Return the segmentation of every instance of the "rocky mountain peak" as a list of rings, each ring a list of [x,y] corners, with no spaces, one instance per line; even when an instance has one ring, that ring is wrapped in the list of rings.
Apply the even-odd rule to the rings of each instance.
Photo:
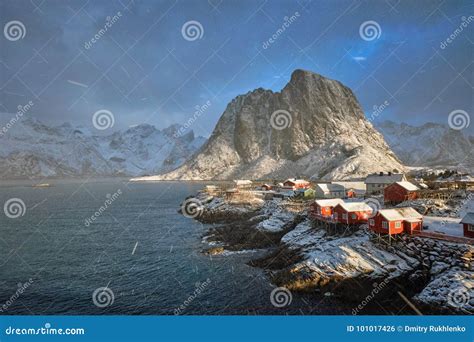
[[[207,143],[194,158],[173,172],[163,176],[164,179],[224,179],[240,177],[256,178],[275,177],[288,177],[297,174],[315,178],[330,177],[342,178],[351,175],[360,175],[373,171],[399,169],[403,168],[382,137],[365,118],[363,111],[351,90],[339,82],[308,71],[297,69],[292,74],[290,80],[280,93],[260,88],[233,99],[226,108]],[[379,165],[373,165],[377,160]]]

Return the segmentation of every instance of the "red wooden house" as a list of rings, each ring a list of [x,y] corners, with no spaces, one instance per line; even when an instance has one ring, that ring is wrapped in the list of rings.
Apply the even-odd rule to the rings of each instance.
[[[423,225],[423,216],[414,209],[410,207],[405,208],[383,209],[379,210],[375,216],[369,220],[369,228],[378,233],[388,234],[392,235],[404,233],[412,234],[415,230],[420,231]]]
[[[470,238],[474,238],[474,213],[471,212],[466,214],[461,221],[462,225],[463,223],[464,236]]]
[[[333,210],[335,206],[339,204],[345,202],[341,199],[337,198],[335,199],[323,199],[314,201],[310,206],[310,216],[316,219],[331,220],[333,216]]]
[[[298,179],[292,178],[294,179],[287,179],[283,184],[282,190],[289,190],[306,189],[310,188],[310,183],[307,181],[302,179]]]
[[[263,184],[261,187],[261,189],[267,191],[272,190],[272,185],[265,183],[267,184]]]
[[[339,223],[346,224],[359,224],[367,222],[368,217],[372,214],[372,209],[367,203],[363,202],[344,202],[339,204],[334,207],[334,220]]]
[[[418,192],[419,188],[415,185],[407,181],[403,181],[399,182],[396,182],[388,186],[384,190],[384,202],[394,204],[400,203],[407,200],[415,200],[418,196]]]

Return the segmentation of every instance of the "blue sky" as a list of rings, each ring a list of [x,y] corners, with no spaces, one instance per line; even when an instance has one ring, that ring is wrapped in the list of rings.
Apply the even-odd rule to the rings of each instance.
[[[473,68],[474,17],[474,3],[470,1],[350,1],[338,0],[314,1],[212,0],[163,1],[5,0],[0,5],[1,26],[17,19],[24,25],[27,34],[21,39],[12,41],[1,35],[0,68],[0,112],[15,112],[18,106],[33,100],[34,105],[27,114],[51,124],[71,123],[92,126],[91,119],[95,112],[102,109],[111,110],[115,119],[115,129],[148,122],[162,129],[176,122],[182,124],[192,117],[197,105],[211,104],[191,127],[198,134],[208,136],[228,103],[236,96],[260,87],[279,91],[288,81],[292,71],[299,68],[309,70],[340,81],[353,89],[367,115],[372,115],[373,107],[388,103],[376,120],[390,120],[421,124],[428,121],[446,123],[450,112],[461,109],[473,116]],[[189,41],[182,35],[182,28],[188,21],[197,21],[202,27],[200,39]],[[364,41],[358,29],[367,21],[375,21],[380,28],[378,38]],[[104,27],[108,17],[116,15],[121,14],[100,38],[87,49],[85,45]],[[462,25],[463,19],[470,21],[452,42],[441,48],[441,44]],[[292,21],[281,34],[277,32],[292,15]],[[267,47],[262,46],[275,34],[277,38]],[[473,132],[474,121],[467,130]],[[0,119],[6,121],[8,116],[2,115]]]

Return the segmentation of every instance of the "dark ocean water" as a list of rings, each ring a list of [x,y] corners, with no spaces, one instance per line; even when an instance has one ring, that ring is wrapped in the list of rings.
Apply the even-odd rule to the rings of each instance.
[[[24,182],[1,182],[0,187],[0,310],[4,304],[2,314],[174,314],[176,308],[181,307],[180,314],[337,314],[350,313],[351,306],[339,302],[333,298],[315,295],[307,296],[294,295],[290,305],[276,309],[270,302],[270,294],[273,288],[264,272],[245,263],[260,254],[248,253],[209,257],[199,252],[208,246],[202,242],[202,236],[209,227],[177,214],[180,202],[187,196],[202,188],[203,184],[182,182],[158,183],[131,183],[117,179],[97,181],[48,181],[55,186],[47,188],[33,188]],[[24,216],[9,219],[3,211],[4,202],[12,198],[20,198],[26,205]],[[88,227],[84,222],[103,206],[107,199],[114,201]],[[110,304],[104,307],[95,306],[93,299],[93,292],[102,287],[97,298],[98,304]],[[31,279],[31,284],[18,296],[19,283],[25,284]]]

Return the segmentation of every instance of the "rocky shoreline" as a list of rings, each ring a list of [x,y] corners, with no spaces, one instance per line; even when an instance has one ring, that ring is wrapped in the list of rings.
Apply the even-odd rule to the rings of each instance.
[[[276,200],[267,201],[259,200],[243,203],[226,201],[218,197],[204,197],[200,194],[195,199],[199,204],[197,211],[193,213],[193,218],[203,223],[214,223],[203,238],[210,246],[203,253],[214,255],[251,250],[266,250],[266,254],[248,262],[250,266],[263,268],[267,273],[271,282],[292,292],[316,293],[337,296],[354,303],[353,314],[365,313],[366,307],[383,306],[394,311],[401,306],[415,307],[411,313],[436,314],[474,314],[474,273],[472,269],[473,246],[413,236],[403,236],[388,242],[372,233],[363,225],[353,230],[337,229],[311,220],[306,209],[288,202]],[[186,208],[180,211],[185,214]]]

